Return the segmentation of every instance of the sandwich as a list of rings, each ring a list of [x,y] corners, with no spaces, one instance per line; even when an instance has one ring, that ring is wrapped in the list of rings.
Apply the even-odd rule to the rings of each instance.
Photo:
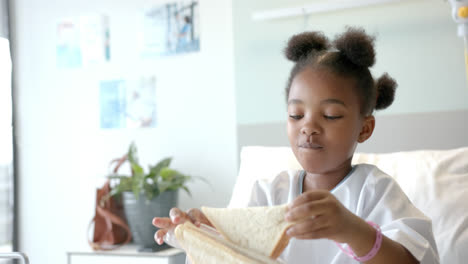
[[[286,204],[281,206],[238,208],[216,208],[202,207],[202,211],[215,228],[216,231],[206,227],[199,228],[189,222],[176,226],[175,235],[178,241],[184,249],[193,264],[230,263],[261,264],[277,264],[282,262],[276,260],[289,243],[289,238],[286,234],[286,231],[293,223],[285,221],[284,216],[286,212]]]

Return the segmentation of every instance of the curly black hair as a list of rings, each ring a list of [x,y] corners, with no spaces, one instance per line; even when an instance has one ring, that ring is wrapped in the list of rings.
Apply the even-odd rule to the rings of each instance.
[[[369,35],[361,28],[347,27],[346,31],[336,37],[332,44],[322,32],[305,32],[291,37],[284,51],[286,58],[296,63],[291,71],[286,88],[286,100],[288,100],[291,85],[295,76],[307,68],[328,70],[333,73],[343,77],[348,77],[356,80],[356,92],[358,93],[361,103],[361,115],[370,115],[375,110],[384,109],[391,105],[394,99],[395,90],[397,86],[397,82],[386,73],[376,80],[374,80],[369,69],[375,64],[374,37]]]

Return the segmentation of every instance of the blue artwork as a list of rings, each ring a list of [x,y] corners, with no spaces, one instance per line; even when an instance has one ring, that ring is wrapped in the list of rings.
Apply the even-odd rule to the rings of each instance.
[[[57,66],[60,68],[76,68],[82,66],[82,60],[80,44],[79,35],[79,26],[75,23],[71,21],[64,21],[58,25],[57,32],[57,44],[56,48],[57,58]]]
[[[121,80],[116,81],[102,81],[100,85],[100,124],[101,128],[107,129],[112,128],[125,128],[125,103],[126,91],[125,82]]]
[[[155,94],[156,79],[153,75],[149,77],[142,77],[136,80],[129,80],[125,81],[121,80],[102,81],[100,87],[100,124],[102,129],[125,128],[131,128],[156,127],[156,92]]]
[[[145,57],[171,55],[190,52],[195,52],[200,50],[199,20],[198,1],[183,1],[175,3],[169,3],[161,6],[157,6],[146,10],[144,14],[143,23],[143,48],[142,55]]]
[[[57,30],[56,59],[58,68],[78,68],[84,66],[106,62],[110,60],[110,34],[108,17],[100,15],[91,15],[89,16],[83,16],[72,18],[62,20],[58,25]]]

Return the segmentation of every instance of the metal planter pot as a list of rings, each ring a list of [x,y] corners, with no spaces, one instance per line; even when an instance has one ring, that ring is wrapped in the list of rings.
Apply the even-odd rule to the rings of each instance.
[[[159,229],[152,225],[152,219],[155,217],[168,217],[171,208],[176,207],[178,198],[177,191],[167,191],[152,199],[153,200],[148,200],[144,194],[140,194],[139,199],[136,199],[133,192],[123,192],[122,196],[125,213],[129,226],[131,230],[134,243],[141,245],[140,251],[157,251],[168,247],[168,245],[164,244],[160,246],[154,241],[154,234]]]

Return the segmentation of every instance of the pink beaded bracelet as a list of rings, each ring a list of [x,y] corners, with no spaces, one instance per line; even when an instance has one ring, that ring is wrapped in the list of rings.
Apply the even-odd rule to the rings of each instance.
[[[367,223],[376,229],[376,239],[374,244],[372,248],[366,256],[360,257],[356,256],[356,254],[347,246],[344,248],[341,244],[337,243],[336,242],[337,245],[345,254],[359,262],[365,262],[373,258],[378,252],[381,246],[382,242],[382,233],[380,227],[376,224],[374,222],[368,221]]]

